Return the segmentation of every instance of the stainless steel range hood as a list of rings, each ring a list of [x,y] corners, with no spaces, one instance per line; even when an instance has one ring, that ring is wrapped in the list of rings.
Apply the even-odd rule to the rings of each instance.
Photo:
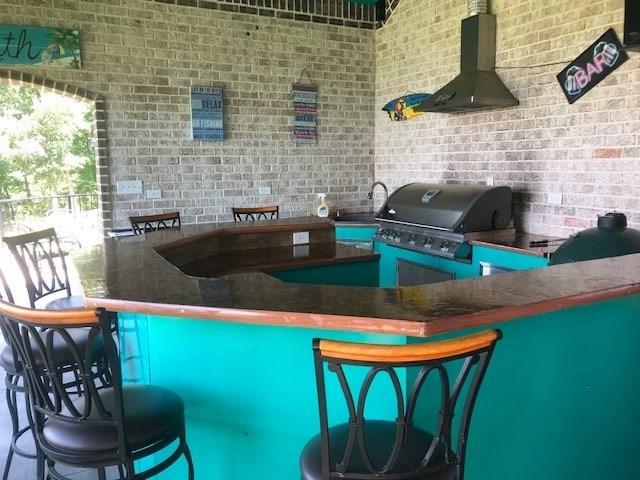
[[[461,63],[460,74],[446,85],[437,91],[425,103],[413,108],[417,111],[430,112],[458,113],[514,106],[520,103],[509,91],[495,71],[496,39],[496,16],[484,13],[480,13],[462,20],[462,26]]]

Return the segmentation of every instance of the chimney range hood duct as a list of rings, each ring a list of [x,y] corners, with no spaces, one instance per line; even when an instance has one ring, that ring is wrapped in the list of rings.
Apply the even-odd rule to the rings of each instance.
[[[495,71],[496,37],[496,16],[485,13],[477,13],[462,21],[460,74],[447,84],[432,95],[428,100],[414,108],[415,111],[430,112],[458,113],[513,106],[518,105],[519,101],[514,97],[504,84]],[[476,1],[470,0],[469,5],[470,13],[486,11],[486,1]]]

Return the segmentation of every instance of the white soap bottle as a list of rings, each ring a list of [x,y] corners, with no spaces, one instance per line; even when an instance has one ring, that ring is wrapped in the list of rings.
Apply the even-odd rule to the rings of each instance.
[[[320,217],[328,217],[329,213],[329,208],[326,202],[326,193],[319,193],[317,194],[319,202],[319,203],[316,209],[317,216]]]

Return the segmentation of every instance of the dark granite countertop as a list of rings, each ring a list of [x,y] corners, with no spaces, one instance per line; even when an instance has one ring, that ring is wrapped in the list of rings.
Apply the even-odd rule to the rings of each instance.
[[[73,259],[80,275],[89,306],[101,306],[119,311],[131,311],[239,322],[359,331],[418,336],[427,336],[615,297],[640,293],[640,254],[503,274],[467,280],[445,282],[431,285],[397,288],[351,287],[284,283],[262,272],[239,273],[213,278],[198,278],[186,275],[157,252],[154,248],[187,244],[199,238],[205,238],[213,232],[255,228],[252,223],[244,224],[186,225],[179,231],[154,232],[145,236],[105,240],[104,244],[74,254]],[[302,219],[287,219],[269,223],[276,228],[288,228]],[[351,247],[336,248],[339,255],[358,257]],[[306,229],[313,228],[315,220],[304,219]]]
[[[560,238],[556,237],[546,236],[534,234],[516,233],[514,237],[510,238],[498,238],[486,240],[472,240],[468,242],[472,245],[480,245],[507,250],[525,254],[543,257],[549,257],[561,244]],[[531,247],[529,242],[539,242],[545,240],[549,240],[551,244],[541,247]]]

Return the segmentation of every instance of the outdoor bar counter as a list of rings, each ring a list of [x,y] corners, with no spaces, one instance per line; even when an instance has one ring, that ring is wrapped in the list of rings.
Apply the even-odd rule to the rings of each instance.
[[[636,452],[640,437],[640,383],[637,379],[640,360],[640,254],[414,287],[376,288],[377,254],[336,243],[332,221],[306,218],[266,222],[183,226],[181,230],[165,230],[137,237],[105,240],[104,244],[73,255],[89,305],[119,311],[125,380],[167,386],[182,396],[186,406],[188,434],[198,478],[297,480],[299,454],[306,441],[319,430],[311,342],[316,337],[365,342],[402,344],[463,335],[485,328],[500,328],[503,332],[476,404],[468,444],[465,479],[543,479],[640,478],[640,458]],[[381,395],[366,406],[371,415],[394,415],[394,406]],[[184,465],[179,463],[159,478],[184,479]]]

